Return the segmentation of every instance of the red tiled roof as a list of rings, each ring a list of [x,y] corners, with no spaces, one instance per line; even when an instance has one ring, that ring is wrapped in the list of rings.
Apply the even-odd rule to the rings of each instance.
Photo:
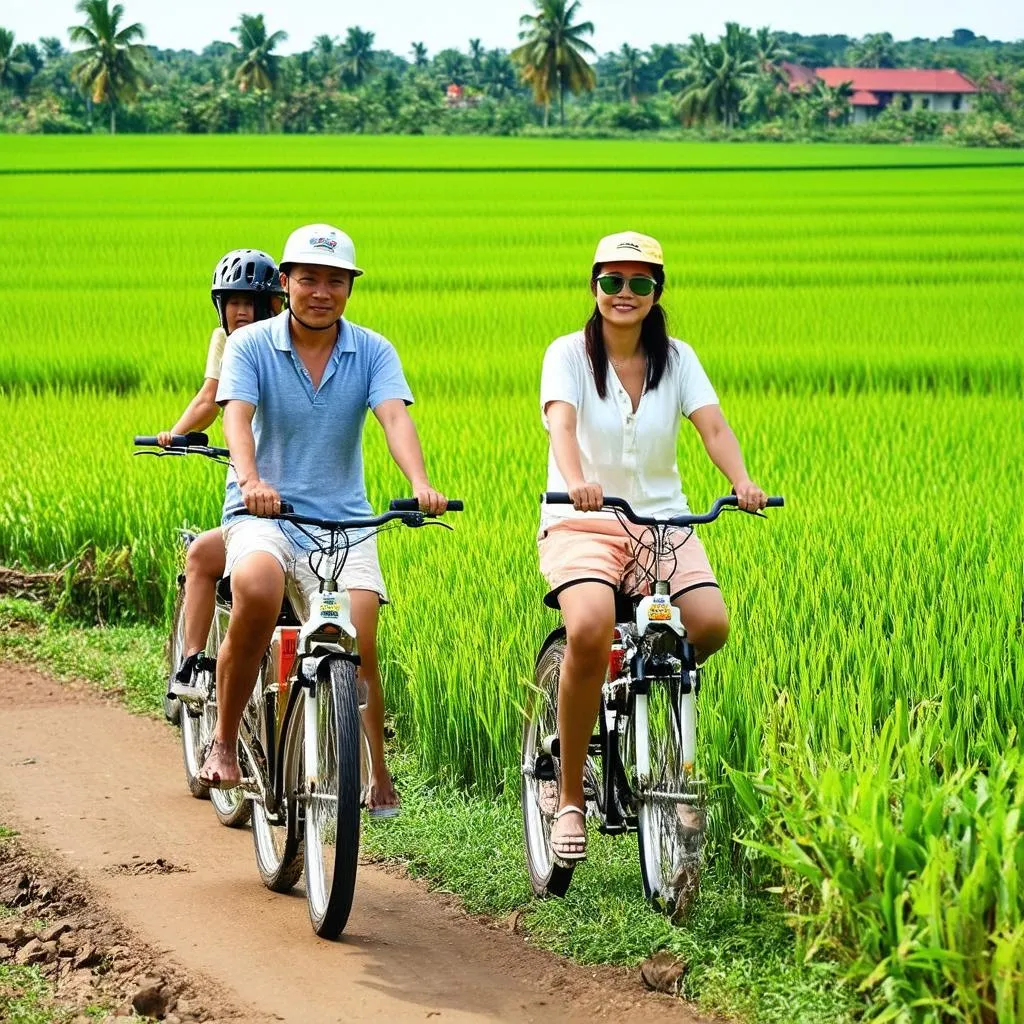
[[[849,100],[852,106],[875,106],[879,105],[879,100],[875,94],[869,91],[861,90],[854,92]]]
[[[803,65],[789,62],[782,62],[781,66],[783,70],[787,75],[789,79],[789,89],[794,90],[801,88],[812,86],[816,76],[814,69]]]
[[[814,69],[816,76],[832,87],[849,81],[857,92],[946,93],[977,93],[978,89],[970,80],[954,69],[911,69],[907,68],[889,69],[828,67]]]

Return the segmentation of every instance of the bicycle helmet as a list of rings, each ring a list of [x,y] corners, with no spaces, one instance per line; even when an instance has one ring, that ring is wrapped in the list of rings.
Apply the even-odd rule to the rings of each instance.
[[[227,329],[225,308],[228,295],[233,292],[244,292],[253,293],[255,320],[267,319],[272,315],[271,300],[273,296],[285,297],[285,292],[280,283],[279,272],[273,258],[264,251],[253,249],[235,249],[223,256],[214,270],[211,289],[211,298],[218,312],[222,328]]]

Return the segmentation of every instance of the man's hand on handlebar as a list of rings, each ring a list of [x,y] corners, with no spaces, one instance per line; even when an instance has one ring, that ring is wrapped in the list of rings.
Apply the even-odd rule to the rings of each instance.
[[[601,485],[594,483],[581,482],[568,488],[568,493],[571,498],[576,511],[600,511],[604,504],[604,497]]]
[[[737,482],[733,489],[737,499],[738,508],[747,512],[756,512],[766,507],[768,496],[758,485],[748,478]]]
[[[258,516],[267,516],[279,514],[281,510],[281,499],[277,490],[272,486],[257,478],[240,485],[243,499],[247,510],[252,514]]]
[[[441,515],[447,510],[448,499],[440,492],[427,484],[414,488],[414,496],[419,503],[419,509],[426,514],[433,516]]]

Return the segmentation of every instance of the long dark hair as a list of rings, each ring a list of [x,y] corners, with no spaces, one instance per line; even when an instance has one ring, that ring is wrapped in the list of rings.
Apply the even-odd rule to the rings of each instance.
[[[647,365],[645,384],[645,390],[653,390],[657,388],[667,367],[671,352],[667,316],[659,301],[664,289],[665,276],[663,267],[651,263],[650,270],[656,284],[654,292],[654,304],[642,323],[640,343],[645,353]],[[607,395],[608,360],[603,337],[603,320],[597,303],[584,329],[586,349],[599,397],[603,400]],[[603,264],[594,264],[591,275],[591,288],[593,292]]]

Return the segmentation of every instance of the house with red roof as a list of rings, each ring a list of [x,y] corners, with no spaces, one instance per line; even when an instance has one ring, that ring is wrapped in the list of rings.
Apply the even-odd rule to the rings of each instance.
[[[923,109],[944,113],[969,111],[978,87],[958,71],[951,69],[932,69],[898,68],[894,69],[833,67],[811,68],[786,62],[782,66],[789,79],[789,91],[796,92],[812,87],[815,80],[820,80],[833,88],[848,81],[854,90],[850,100],[853,112],[852,122],[856,124],[870,121],[891,104],[897,104],[900,110]]]

